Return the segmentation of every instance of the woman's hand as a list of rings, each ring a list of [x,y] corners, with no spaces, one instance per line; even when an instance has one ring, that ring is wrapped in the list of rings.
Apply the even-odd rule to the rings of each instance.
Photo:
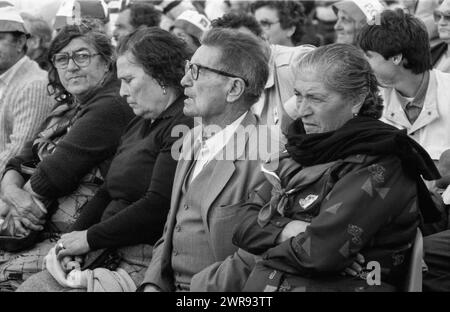
[[[291,239],[289,238],[295,237],[300,234],[305,232],[307,227],[311,224],[310,223],[298,220],[294,220],[287,224],[283,230],[278,237],[277,242],[277,244],[280,244],[285,241]]]
[[[31,194],[16,186],[12,185],[4,190],[3,199],[13,207],[14,207],[16,211],[15,214],[21,218],[27,219],[32,224],[36,226],[41,225],[42,221],[45,217],[46,213],[45,208],[41,207],[37,200],[35,200]]]
[[[57,256],[60,261],[67,256],[76,256],[83,255],[89,252],[90,248],[87,239],[87,230],[83,231],[76,231],[62,235],[60,239],[57,244],[58,248],[57,252]]]
[[[365,259],[363,255],[358,253],[354,262],[342,272],[342,275],[346,275],[355,276],[359,275],[364,269],[363,266],[365,263]]]
[[[39,220],[33,219],[34,223],[29,219],[25,217],[22,217],[21,215],[15,207],[11,207],[10,210],[10,214],[14,223],[14,234],[19,237],[24,237],[30,234],[30,230],[38,231],[42,231],[44,227],[43,226],[45,223],[45,219]]]

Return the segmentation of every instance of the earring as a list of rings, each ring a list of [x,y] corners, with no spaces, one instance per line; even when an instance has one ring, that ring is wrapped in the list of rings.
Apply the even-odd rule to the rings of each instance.
[[[167,95],[167,91],[165,86],[162,86],[164,96],[165,95]]]
[[[359,114],[357,113],[353,113],[353,117],[358,117]]]

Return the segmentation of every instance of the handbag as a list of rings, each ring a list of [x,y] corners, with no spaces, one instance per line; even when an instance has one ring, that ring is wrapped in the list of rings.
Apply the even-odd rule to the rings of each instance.
[[[81,270],[85,270],[88,269],[93,270],[97,268],[103,268],[107,269],[111,271],[115,271],[118,267],[122,259],[121,255],[117,251],[116,249],[110,248],[98,249],[100,250],[91,251],[85,256],[83,264],[81,267]]]

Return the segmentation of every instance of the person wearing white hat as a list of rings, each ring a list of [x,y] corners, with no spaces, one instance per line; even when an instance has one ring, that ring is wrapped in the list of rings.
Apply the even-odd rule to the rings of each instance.
[[[338,18],[338,19],[334,27],[336,34],[336,43],[354,44],[355,42],[356,35],[361,28],[368,23],[373,23],[377,17],[384,9],[384,7],[380,1],[376,0],[344,0],[336,3],[332,6]]]
[[[188,47],[193,54],[200,45],[200,40],[204,32],[210,28],[211,24],[207,17],[193,10],[187,10],[180,14],[173,24],[171,31],[173,34],[185,41]]]
[[[105,31],[107,34],[107,29],[106,25],[109,21],[109,17],[108,10],[107,6],[104,0],[64,0],[61,4],[56,14],[55,20],[53,26],[53,28],[57,31],[64,27],[66,25],[81,24],[82,19],[86,18],[95,19],[101,23],[105,27]]]
[[[47,72],[40,69],[38,64],[26,56],[28,34],[20,14],[12,4],[2,1],[0,5],[0,171],[3,171],[8,160],[19,153],[27,141],[31,140],[39,129],[54,103],[47,93]]]
[[[450,73],[450,51],[449,47],[450,41],[450,0],[444,0],[440,6],[435,10],[434,15],[435,21],[437,25],[440,39],[442,40],[442,43],[432,48],[432,63],[435,68],[444,72]]]

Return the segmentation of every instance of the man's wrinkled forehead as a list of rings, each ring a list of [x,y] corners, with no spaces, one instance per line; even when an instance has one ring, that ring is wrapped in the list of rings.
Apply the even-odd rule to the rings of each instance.
[[[210,67],[216,67],[221,65],[222,61],[222,53],[220,48],[218,47],[209,46],[205,45],[201,45],[194,54],[191,59],[191,62],[194,63]]]

